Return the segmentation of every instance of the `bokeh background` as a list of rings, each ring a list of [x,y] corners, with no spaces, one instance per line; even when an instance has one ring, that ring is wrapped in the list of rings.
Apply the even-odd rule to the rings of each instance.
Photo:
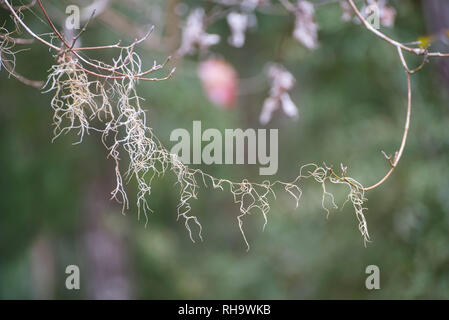
[[[298,210],[293,199],[282,193],[273,201],[266,230],[262,233],[263,219],[259,214],[246,219],[245,226],[251,249],[248,253],[237,225],[238,206],[234,205],[230,194],[206,189],[193,204],[193,211],[202,221],[204,242],[192,244],[182,222],[175,221],[179,193],[171,175],[155,180],[150,204],[153,211],[145,229],[145,219],[138,220],[135,205],[123,215],[119,204],[109,200],[114,184],[113,164],[95,133],[87,136],[82,144],[72,145],[79,139],[73,132],[52,142],[50,96],[8,78],[3,69],[0,76],[0,299],[84,299],[107,298],[171,299],[364,299],[449,298],[449,121],[447,67],[439,60],[433,60],[413,78],[413,114],[408,143],[399,167],[383,186],[369,193],[367,218],[372,241],[365,247],[357,227],[358,223],[350,206],[331,212],[328,218],[321,206],[320,185],[306,183]],[[212,52],[232,64],[241,79],[237,106],[230,110],[214,106],[206,97],[197,74],[198,63],[203,57],[193,55],[170,63],[178,68],[173,78],[166,82],[140,84],[140,93],[145,97],[150,123],[161,140],[168,145],[170,132],[176,128],[192,129],[192,120],[200,120],[210,128],[260,128],[258,117],[269,87],[264,71],[268,62],[282,62],[298,81],[291,97],[299,107],[300,117],[296,122],[278,112],[267,128],[279,128],[279,178],[287,180],[298,173],[299,165],[313,162],[348,166],[350,175],[366,185],[376,182],[389,168],[380,152],[394,153],[400,144],[406,108],[406,80],[395,49],[355,24],[342,22],[339,5],[319,6],[316,17],[320,26],[318,50],[310,51],[291,37],[294,19],[284,14],[257,13],[258,27],[248,33],[247,43],[239,50],[223,42],[211,48]],[[130,42],[148,25],[156,25],[155,34],[138,50],[149,67],[155,59],[161,61],[179,47],[181,10],[174,10],[179,1],[142,1],[110,1],[110,9],[93,21],[82,39],[84,45],[115,43],[118,38]],[[393,37],[407,42],[449,26],[442,15],[446,1],[392,1],[398,12],[394,28],[382,30]],[[47,49],[35,44],[32,50],[18,54],[17,71],[34,79],[44,79],[52,61]],[[259,181],[258,166],[201,166],[215,176],[238,179],[244,177]],[[65,266],[76,264],[81,268],[81,291],[68,291],[65,287]],[[365,287],[365,268],[372,264],[379,266],[381,273],[381,290],[368,291]],[[225,39],[230,33],[223,19],[207,29]],[[64,13],[64,5],[76,2],[45,1],[56,18]],[[50,31],[40,20],[26,12],[27,21],[40,32]],[[214,5],[209,1],[184,1],[188,8],[202,6],[208,10]],[[128,186],[129,197],[133,200],[136,188],[132,181]],[[345,195],[336,189],[336,199],[341,205]],[[436,48],[442,50],[449,49],[442,41]],[[420,62],[414,57],[407,57],[412,65]],[[107,51],[99,58],[112,59]],[[2,19],[8,18],[6,11],[1,10]]]

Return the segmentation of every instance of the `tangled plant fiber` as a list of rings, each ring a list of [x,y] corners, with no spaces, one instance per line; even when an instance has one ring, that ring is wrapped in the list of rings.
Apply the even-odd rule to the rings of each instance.
[[[115,63],[116,72],[128,75],[122,79],[109,79],[109,81],[90,81],[88,73],[79,67],[78,61],[68,54],[60,58],[58,64],[52,66],[44,91],[53,93],[51,104],[54,111],[53,121],[55,138],[70,131],[76,131],[81,141],[86,133],[93,131],[101,133],[102,141],[108,151],[108,155],[115,161],[116,186],[110,195],[122,204],[124,211],[129,208],[129,202],[125,186],[131,179],[135,178],[138,188],[137,199],[138,217],[143,213],[148,223],[149,199],[153,179],[162,175],[168,171],[174,174],[180,189],[180,201],[177,207],[177,219],[183,219],[191,240],[194,241],[193,225],[198,229],[197,235],[202,241],[202,226],[197,217],[191,214],[190,200],[197,199],[200,186],[223,190],[228,190],[233,196],[234,203],[238,204],[240,213],[237,217],[239,228],[248,249],[249,245],[243,226],[245,216],[260,211],[264,220],[264,229],[267,223],[270,206],[269,200],[270,194],[274,199],[278,188],[282,189],[293,197],[298,205],[302,192],[299,184],[306,179],[311,179],[321,184],[323,192],[322,199],[322,207],[329,213],[330,208],[325,205],[329,199],[333,208],[337,208],[332,194],[327,191],[326,184],[345,184],[349,191],[347,201],[351,202],[359,222],[359,228],[365,241],[369,241],[369,237],[363,204],[366,199],[361,184],[345,175],[342,167],[342,177],[337,176],[330,167],[311,164],[302,166],[297,177],[291,182],[276,181],[272,182],[252,183],[245,179],[240,182],[217,178],[198,169],[193,169],[185,165],[164,147],[148,124],[147,116],[141,104],[143,100],[137,93],[136,88],[138,81],[134,75],[142,73],[141,60],[138,55],[130,50],[123,50],[121,56]],[[130,165],[122,173],[120,162],[124,153]],[[164,66],[155,64],[155,70]]]

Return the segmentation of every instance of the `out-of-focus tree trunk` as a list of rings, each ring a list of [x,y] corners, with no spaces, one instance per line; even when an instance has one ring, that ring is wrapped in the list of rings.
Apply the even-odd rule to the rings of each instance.
[[[440,33],[444,30],[449,29],[449,0],[422,0],[422,4],[424,9],[427,22],[428,28],[430,34],[436,34]],[[448,59],[439,59],[438,63],[439,71],[445,82],[448,89],[449,87],[449,63]],[[435,48],[437,50],[447,51],[448,45],[439,47],[438,43]]]
[[[167,27],[168,47],[170,52],[174,52],[179,45],[180,35],[179,21],[179,17],[176,13],[176,9],[179,4],[179,0],[167,0]]]
[[[84,280],[87,285],[87,295],[89,299],[133,299],[133,289],[130,263],[129,250],[126,239],[126,225],[115,226],[114,215],[119,215],[119,208],[114,202],[108,201],[106,196],[111,185],[109,179],[96,179],[88,190],[85,207],[85,226],[82,238],[86,269],[84,275]],[[83,277],[83,270],[80,275]]]
[[[54,248],[52,244],[52,239],[42,233],[34,242],[31,248],[31,274],[33,282],[32,288],[33,292],[33,298],[38,299],[53,299],[55,292],[55,265]]]

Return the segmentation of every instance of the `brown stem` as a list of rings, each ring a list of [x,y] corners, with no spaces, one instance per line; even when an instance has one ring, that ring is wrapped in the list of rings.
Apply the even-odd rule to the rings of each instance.
[[[409,130],[411,115],[412,98],[411,81],[411,77],[410,72],[406,71],[408,92],[407,115],[401,144],[400,148],[396,155],[395,155],[391,164],[391,168],[383,178],[378,182],[372,186],[363,188],[364,191],[372,190],[384,183],[393,172],[402,156],[407,140]]]

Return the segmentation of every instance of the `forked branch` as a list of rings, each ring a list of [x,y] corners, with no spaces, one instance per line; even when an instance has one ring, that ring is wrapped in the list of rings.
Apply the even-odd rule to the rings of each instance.
[[[356,15],[366,28],[378,37],[390,44],[396,47],[399,57],[407,78],[407,114],[401,144],[399,149],[393,157],[386,157],[389,162],[391,167],[384,177],[370,187],[363,187],[363,190],[367,191],[375,189],[384,183],[393,172],[397,166],[403,154],[407,140],[408,133],[410,124],[412,103],[412,98],[411,75],[422,69],[427,62],[429,57],[449,57],[449,53],[432,52],[428,52],[427,48],[413,48],[405,45],[389,37],[375,28],[368,22],[352,0],[346,0],[352,8]],[[423,62],[415,69],[411,70],[408,66],[403,55],[403,50],[416,55],[424,56]]]

